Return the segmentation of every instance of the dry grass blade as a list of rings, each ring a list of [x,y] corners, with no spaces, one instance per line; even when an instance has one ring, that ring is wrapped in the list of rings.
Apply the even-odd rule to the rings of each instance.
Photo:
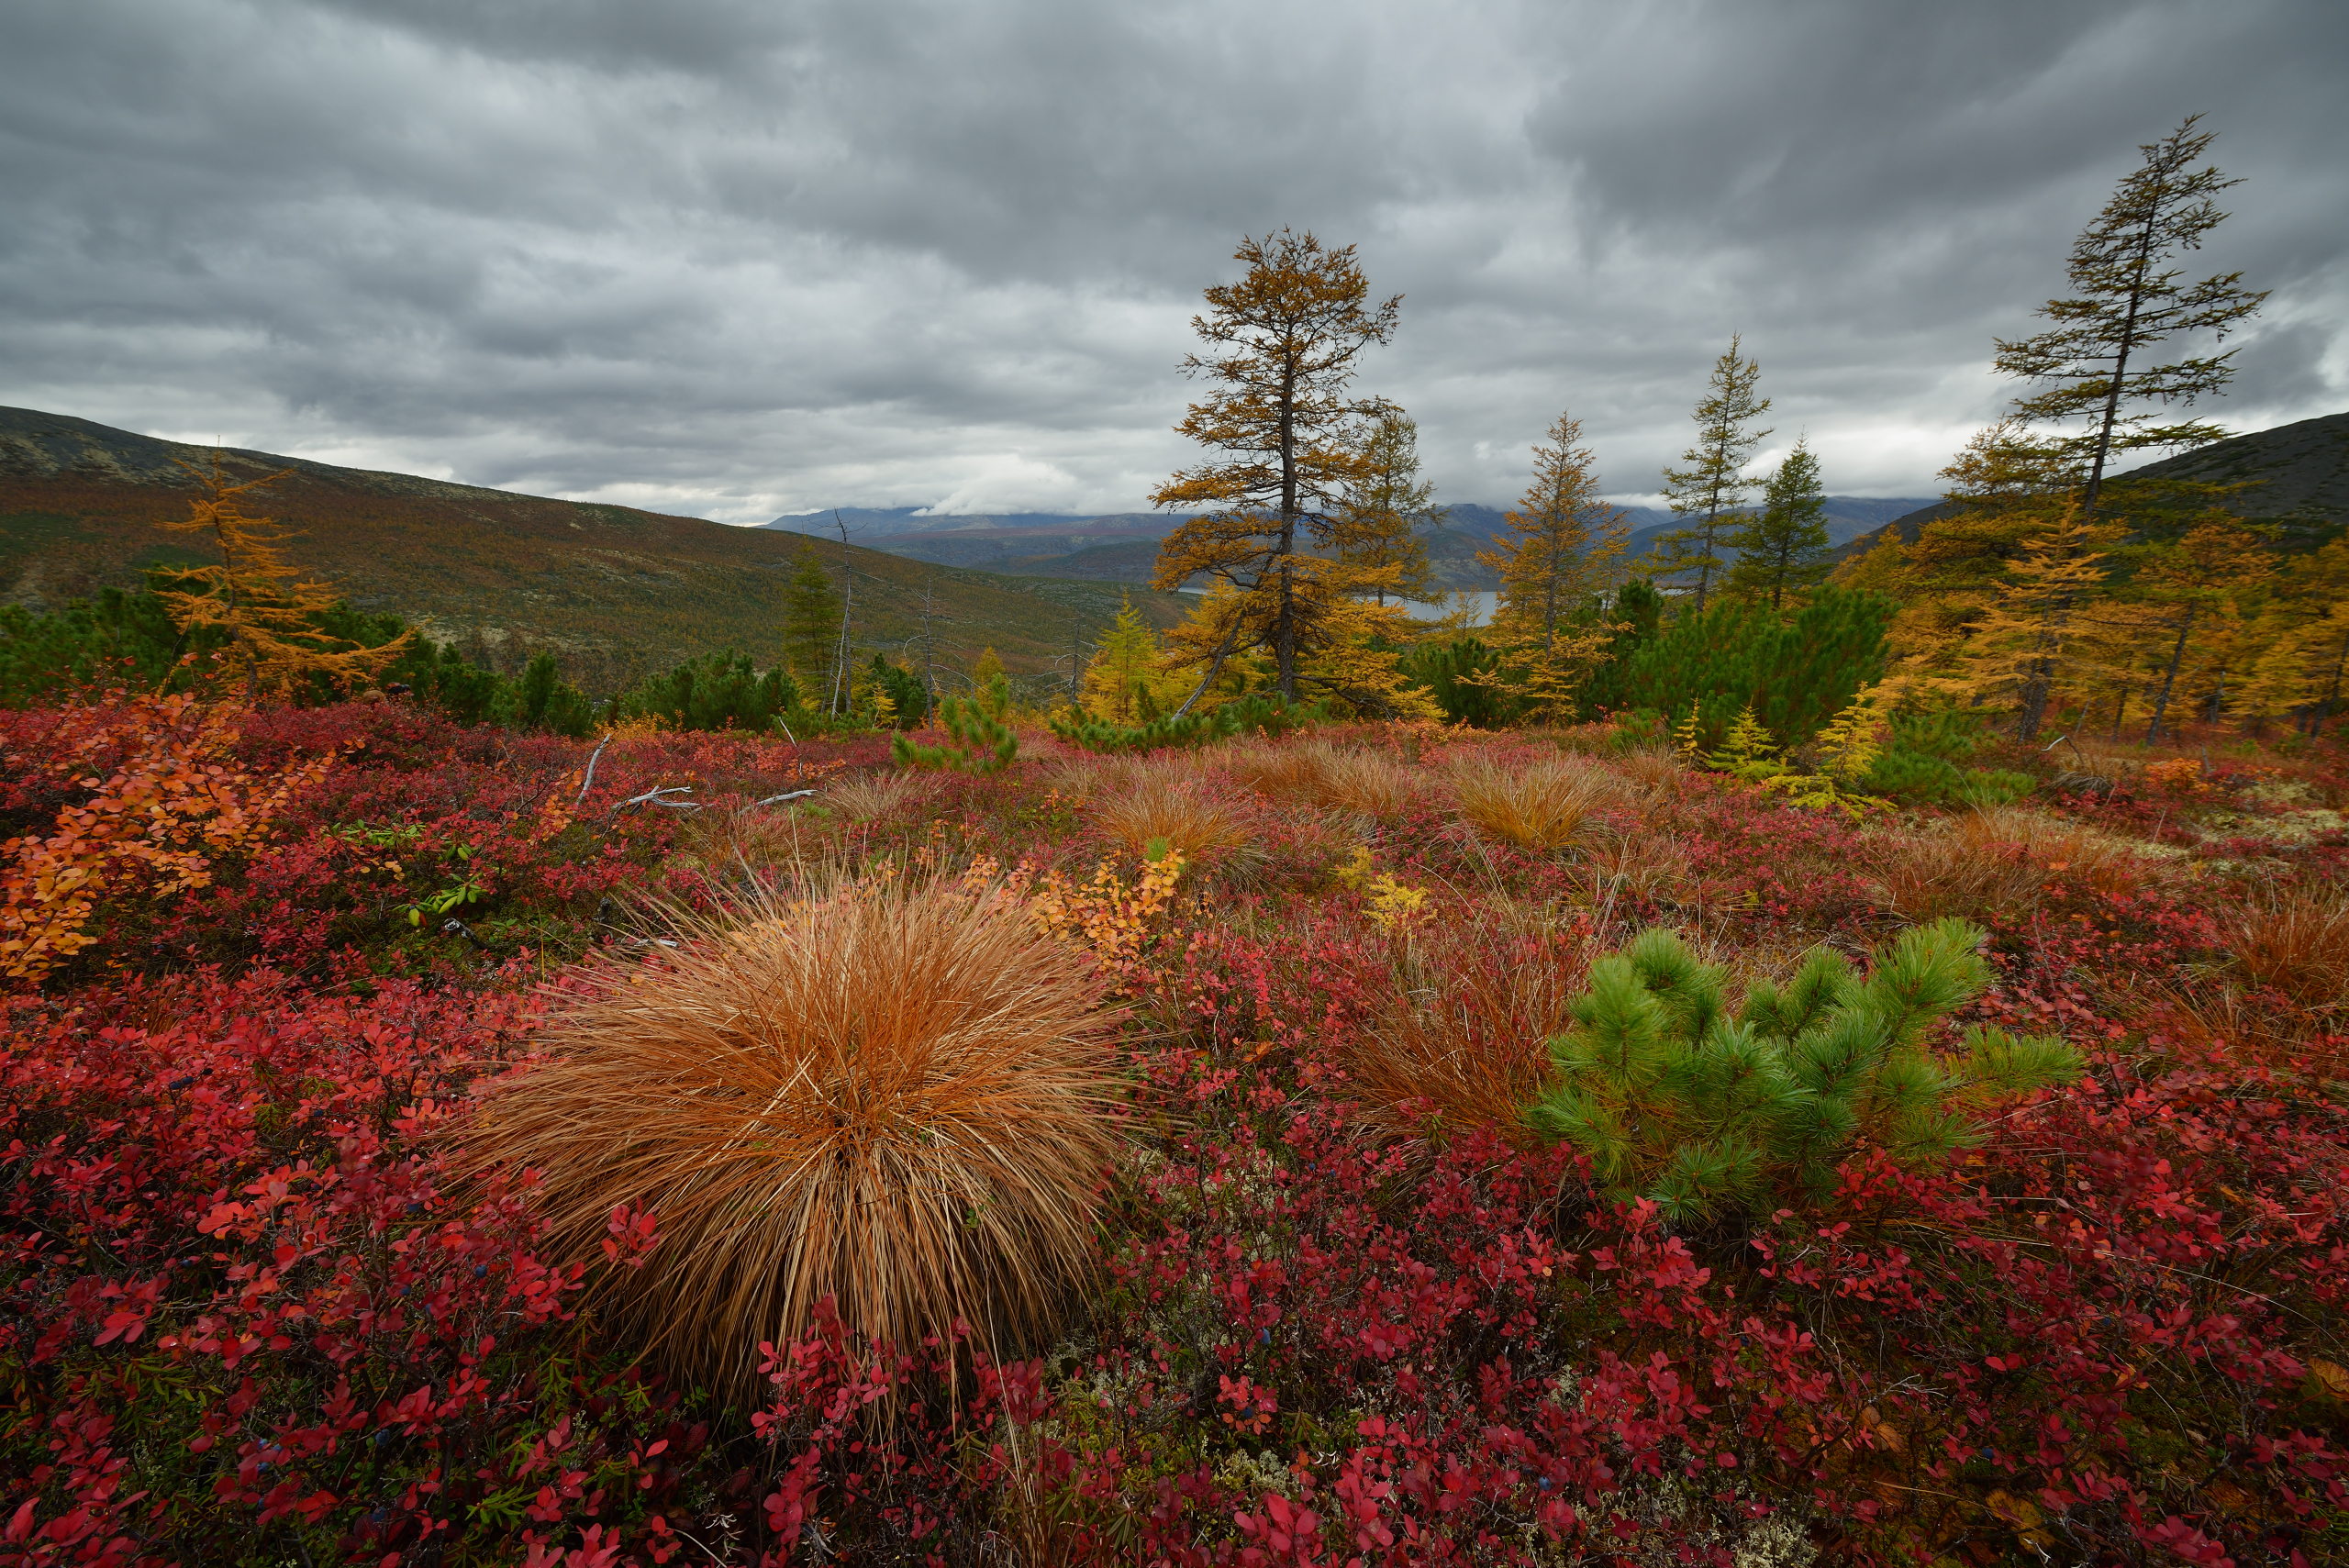
[[[1618,792],[1613,779],[1600,770],[1543,760],[1516,770],[1485,759],[1471,758],[1454,763],[1452,781],[1464,816],[1490,837],[1527,849],[1550,851],[1565,845],[1581,833],[1590,814]]]
[[[2228,923],[2229,945],[2246,974],[2311,1010],[2349,1005],[2349,895],[2337,888],[2302,887],[2264,898],[2239,911]]]
[[[1145,854],[1155,840],[1180,851],[1187,862],[1198,863],[1243,846],[1250,837],[1247,827],[1234,812],[1212,799],[1208,789],[1199,781],[1169,768],[1139,768],[1120,791],[1094,806],[1096,819],[1108,836],[1136,854]]]
[[[961,1318],[998,1344],[1039,1336],[1091,1259],[1094,1197],[1103,1168],[1116,1156],[1109,1021],[1098,1009],[1099,984],[1082,955],[1036,931],[1022,908],[999,896],[930,882],[895,889],[847,888],[704,930],[658,966],[606,972],[601,992],[556,1021],[553,1058],[497,1094],[465,1136],[469,1169],[538,1167],[553,1252],[566,1261],[594,1259],[616,1206],[642,1203],[654,1210],[662,1240],[647,1263],[607,1286],[605,1318],[683,1379],[748,1396],[758,1389],[759,1341],[786,1342],[829,1294],[849,1329],[906,1346]]]

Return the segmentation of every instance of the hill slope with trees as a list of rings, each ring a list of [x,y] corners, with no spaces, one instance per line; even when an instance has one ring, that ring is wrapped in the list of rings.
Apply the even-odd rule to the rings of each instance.
[[[267,493],[269,515],[300,534],[290,553],[367,613],[397,615],[439,639],[470,648],[482,662],[518,667],[534,650],[553,651],[573,677],[605,688],[711,648],[735,646],[763,661],[781,651],[784,587],[802,541],[790,535],[618,506],[564,501],[246,450],[222,451],[223,468],[239,479],[290,469]],[[49,611],[111,586],[136,587],[148,565],[204,565],[202,553],[159,525],[184,516],[194,482],[179,462],[210,462],[212,450],[124,431],[68,416],[0,408],[0,601]],[[923,630],[926,595],[934,635],[959,664],[992,645],[1013,671],[1034,671],[1115,621],[1121,590],[1106,584],[1006,576],[911,561],[852,545],[845,557],[854,574],[856,643],[896,653]],[[1154,626],[1173,625],[1183,608],[1174,595],[1135,591],[1135,606]],[[836,540],[815,546],[837,579],[844,548]]]

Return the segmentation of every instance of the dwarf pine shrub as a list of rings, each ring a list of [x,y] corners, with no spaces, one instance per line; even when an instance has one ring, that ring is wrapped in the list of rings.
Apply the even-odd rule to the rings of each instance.
[[[955,746],[929,746],[911,741],[902,730],[893,737],[893,759],[899,766],[935,768],[975,773],[992,773],[1008,767],[1017,755],[1019,740],[1006,719],[1009,699],[1008,680],[999,670],[974,699],[947,698],[941,706],[940,718]]]
[[[1811,954],[1787,985],[1757,981],[1733,1018],[1723,993],[1724,970],[1701,962],[1674,933],[1654,929],[1591,968],[1587,992],[1569,1006],[1574,1027],[1551,1040],[1552,1078],[1523,1113],[1538,1136],[1569,1141],[1588,1155],[1613,1197],[1652,1199],[1670,1219],[1699,1224],[1732,1208],[1764,1212],[1787,1196],[1820,1197],[1833,1190],[1837,1165],[1860,1145],[1882,1149],[1908,1166],[1927,1166],[1980,1136],[1976,1112],[1988,1099],[2075,1080],[2078,1055],[2059,1038],[2014,1036],[1992,1027],[1966,1030],[1963,1056],[1944,1057],[1924,1044],[1930,1026],[1981,992],[1990,978],[1977,926],[1948,918],[1903,932],[1862,981],[1843,955],[1823,948]]]

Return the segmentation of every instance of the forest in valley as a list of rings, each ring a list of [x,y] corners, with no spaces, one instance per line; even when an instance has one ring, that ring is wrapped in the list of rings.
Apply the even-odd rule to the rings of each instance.
[[[1821,520],[1829,477],[1804,439],[1766,472],[1767,384],[1742,339],[1703,373],[1662,545],[1635,557],[1577,417],[1560,412],[1486,562],[1503,584],[1489,617],[1439,604],[1423,539],[1441,516],[1407,411],[1361,387],[1398,319],[1350,249],[1287,229],[1245,242],[1196,319],[1190,463],[1152,498],[1173,516],[1150,595],[1062,659],[958,647],[901,593],[882,642],[840,553],[800,540],[768,586],[774,643],[592,670],[552,647],[506,659],[347,601],[271,514],[272,476],[217,462],[186,472],[171,562],[65,608],[0,610],[0,1564],[1168,1563],[2323,1563],[2349,1556],[2349,759],[2338,733],[2349,632],[2349,549],[2337,517],[2150,457],[2216,448],[2232,334],[2265,296],[2190,265],[2230,186],[2193,120],[2146,149],[2073,248],[2069,293],[1994,351],[2014,405],[1949,460],[1944,503],[1839,555]]]

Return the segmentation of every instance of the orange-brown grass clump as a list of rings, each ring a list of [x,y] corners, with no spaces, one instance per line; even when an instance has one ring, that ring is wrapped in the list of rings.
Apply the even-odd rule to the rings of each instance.
[[[1484,758],[1467,758],[1453,764],[1453,784],[1464,816],[1489,837],[1531,850],[1553,850],[1570,842],[1582,833],[1592,812],[1618,794],[1620,786],[1603,770],[1545,760],[1515,770]]]
[[[1907,918],[1920,920],[1948,915],[1965,916],[2031,907],[2044,886],[2061,881],[2081,883],[2107,891],[2125,891],[2136,881],[2136,867],[2122,848],[2089,829],[2027,811],[1992,809],[1965,814],[1935,831],[1887,835],[1877,879],[1886,900]]]
[[[653,965],[606,968],[597,991],[553,1023],[553,1057],[497,1092],[467,1135],[466,1167],[542,1171],[539,1201],[555,1253],[567,1261],[594,1258],[619,1206],[652,1209],[662,1240],[640,1270],[620,1272],[599,1303],[605,1320],[682,1379],[749,1397],[759,1391],[760,1341],[787,1342],[829,1295],[849,1329],[907,1347],[962,1318],[996,1346],[1034,1340],[1089,1265],[1097,1183],[1117,1152],[1110,1036],[1093,966],[1075,949],[1040,933],[1024,907],[998,892],[920,882],[895,887],[835,884],[796,903],[758,906],[728,924],[687,928],[691,940]]]
[[[2229,945],[2247,975],[2310,1009],[2349,1006],[2349,896],[2338,889],[2307,886],[2263,897],[2239,911],[2228,923]]]
[[[1249,829],[1235,813],[1212,799],[1204,784],[1170,767],[1141,767],[1134,769],[1124,787],[1097,803],[1092,812],[1107,835],[1138,855],[1148,855],[1154,844],[1180,851],[1187,862],[1199,863],[1246,845]]]
[[[1393,817],[1408,807],[1421,784],[1415,770],[1381,751],[1341,749],[1321,740],[1283,744],[1256,743],[1233,747],[1213,760],[1246,784],[1273,798],[1301,800],[1316,806],[1376,817]]]
[[[863,821],[892,817],[923,802],[929,795],[929,782],[920,775],[900,770],[869,773],[843,779],[824,787],[817,799],[850,820]]]
[[[1538,1090],[1548,1069],[1547,1039],[1571,1025],[1567,1006],[1584,988],[1592,954],[1586,940],[1552,931],[1497,939],[1493,930],[1464,927],[1415,942],[1398,954],[1396,984],[1404,1004],[1392,1017],[1359,1036],[1347,1062],[1365,1122],[1391,1136],[1434,1139],[1487,1125],[1516,1129],[1520,1106]]]

